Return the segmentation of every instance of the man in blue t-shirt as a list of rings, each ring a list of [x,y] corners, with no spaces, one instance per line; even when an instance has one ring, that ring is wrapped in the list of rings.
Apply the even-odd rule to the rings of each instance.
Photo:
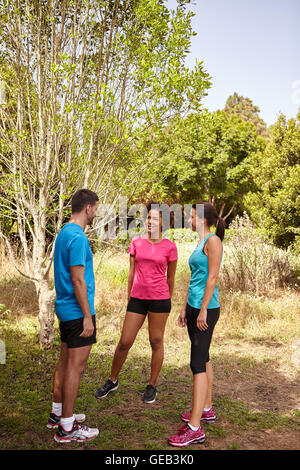
[[[54,257],[54,275],[56,295],[55,310],[60,323],[61,347],[60,357],[54,374],[52,410],[47,426],[49,428],[58,428],[54,439],[58,442],[82,441],[89,440],[99,434],[98,428],[89,428],[80,424],[85,419],[85,415],[74,415],[73,412],[80,381],[80,377],[86,365],[91,348],[96,341],[96,329],[94,304],[95,286],[93,267],[93,256],[88,239],[84,232],[87,225],[91,225],[96,215],[98,204],[98,196],[89,189],[81,189],[76,192],[72,199],[72,215],[70,220],[61,230],[56,239]]]

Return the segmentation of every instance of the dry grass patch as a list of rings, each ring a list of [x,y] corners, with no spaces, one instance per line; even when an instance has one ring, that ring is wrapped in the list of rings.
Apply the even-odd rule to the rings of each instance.
[[[206,440],[204,446],[191,446],[196,450],[236,449],[299,449],[298,435],[300,423],[299,384],[299,369],[295,345],[299,336],[299,295],[296,291],[278,290],[274,298],[258,297],[253,294],[225,291],[220,284],[221,316],[216,328],[211,350],[211,356],[215,373],[214,406],[218,417],[215,425],[205,426]],[[168,320],[165,337],[165,358],[158,384],[158,401],[149,407],[140,400],[149,377],[151,353],[148,337],[147,320],[139,333],[121,373],[119,390],[104,400],[96,400],[92,394],[108,377],[115,348],[119,339],[127,302],[128,255],[125,249],[121,252],[107,251],[95,255],[97,328],[99,341],[93,347],[80,388],[75,411],[86,413],[88,425],[100,427],[100,436],[86,445],[71,444],[68,449],[170,449],[166,438],[180,426],[180,413],[189,409],[191,405],[192,375],[189,366],[190,347],[187,330],[177,327],[177,320],[189,283],[187,259],[192,247],[178,246],[180,256],[171,313]],[[0,320],[7,347],[7,365],[2,366],[0,380],[0,427],[0,449],[56,449],[52,434],[45,427],[51,401],[52,376],[59,352],[59,333],[52,350],[43,353],[38,346],[38,330],[37,307],[34,286],[19,276],[8,276],[2,272],[0,276],[0,290],[1,300],[11,312]],[[32,428],[37,431],[33,438]]]

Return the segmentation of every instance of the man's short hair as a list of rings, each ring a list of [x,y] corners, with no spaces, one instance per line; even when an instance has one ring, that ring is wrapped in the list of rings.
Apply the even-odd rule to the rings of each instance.
[[[76,191],[72,198],[71,204],[72,206],[72,213],[76,213],[80,212],[88,205],[94,205],[99,199],[96,193],[88,189],[81,189],[77,191]]]

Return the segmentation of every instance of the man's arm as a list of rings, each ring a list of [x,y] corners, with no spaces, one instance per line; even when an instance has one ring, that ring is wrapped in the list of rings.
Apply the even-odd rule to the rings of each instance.
[[[70,266],[71,279],[73,284],[75,296],[78,302],[84,317],[83,327],[83,331],[80,336],[85,337],[89,337],[93,334],[94,330],[94,325],[93,325],[91,312],[88,300],[86,283],[84,277],[85,268],[81,265],[76,266]]]

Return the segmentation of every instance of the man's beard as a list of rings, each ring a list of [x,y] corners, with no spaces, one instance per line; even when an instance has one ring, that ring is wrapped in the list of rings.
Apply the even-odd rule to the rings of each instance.
[[[88,221],[88,225],[92,227],[93,225],[94,217],[92,218]]]

